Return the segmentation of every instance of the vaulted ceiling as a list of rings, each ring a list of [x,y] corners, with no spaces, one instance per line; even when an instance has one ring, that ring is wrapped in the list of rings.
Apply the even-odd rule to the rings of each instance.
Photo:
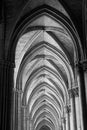
[[[28,1],[29,3],[29,0],[18,0],[20,1],[16,0],[2,0],[2,2],[0,2],[1,11],[0,12],[1,13],[0,18],[0,23],[4,21],[5,23],[6,30],[5,33],[7,32],[8,33],[4,36],[8,37],[11,34],[12,30],[15,25],[16,22],[18,18],[21,14],[21,13],[24,9],[27,4]],[[83,34],[84,28],[83,29],[84,25],[84,15],[85,17],[84,8],[84,4],[83,4],[85,0],[81,1],[83,0],[59,0],[59,2],[63,5],[65,9],[68,13],[75,26],[76,27],[82,41],[83,44],[84,40],[83,42],[84,36],[84,32]],[[27,10],[28,12],[29,7]],[[31,3],[31,0],[30,1]]]
[[[41,15],[33,19],[33,20],[28,26],[28,28],[32,28],[30,31],[20,37],[16,48],[15,61],[16,65],[14,79],[15,84],[18,90],[21,90],[23,93],[21,97],[21,100],[22,106],[27,106],[27,113],[26,115],[29,120],[32,121],[32,125],[33,129],[38,130],[48,129],[57,130],[61,125],[62,118],[63,118],[65,113],[64,113],[66,105],[69,105],[69,99],[68,90],[73,86],[71,86],[74,81],[73,64],[75,56],[74,50],[73,41],[71,37],[68,32],[61,23],[57,21],[49,15],[45,13]],[[43,26],[45,27],[43,31]],[[36,29],[34,28],[37,27]]]
[[[19,39],[18,39],[16,48],[15,53],[15,64],[16,66],[14,70],[14,87],[22,92],[21,99],[21,103],[22,107],[26,106],[27,109],[26,116],[30,121],[30,125],[32,125],[34,130],[42,130],[46,129],[51,130],[49,129],[56,130],[60,128],[62,119],[64,116],[65,107],[70,104],[69,103],[69,96],[68,91],[72,86],[74,82],[74,61],[75,63],[77,57],[76,46],[75,41],[69,30],[65,25],[50,14],[46,12],[43,13],[39,12],[41,14],[35,15],[36,16],[32,19],[31,19],[27,25],[27,29],[24,28],[23,33],[21,34]],[[37,7],[38,3],[33,0],[30,0],[29,7],[28,5],[27,7],[26,5],[27,9],[25,8],[26,3],[29,2],[28,0],[5,0],[1,5],[2,9],[1,20],[7,23],[5,25],[6,36],[8,41],[9,37],[8,37],[15,25],[15,24],[20,17],[23,18],[28,12],[31,13],[31,10]],[[41,6],[44,1],[45,1],[47,5],[49,5],[62,13],[70,20],[70,24],[72,23],[71,20],[73,21],[74,25],[73,27],[78,39],[78,37],[77,33],[75,29],[75,26],[80,36],[82,36],[82,0],[60,0],[60,3],[57,2],[57,0],[53,1],[53,4],[47,0],[40,0],[42,1]],[[39,4],[39,2],[41,1],[37,0]],[[21,13],[23,10],[23,14]],[[19,15],[22,14],[21,16]]]
[[[19,14],[21,10],[27,2],[28,0],[23,1],[25,0],[18,0],[20,1],[16,0],[5,0],[7,1],[3,0],[2,1],[0,4],[1,9],[0,7],[0,9],[4,10],[5,9],[4,13],[5,12],[6,13],[5,16],[8,18],[12,18],[16,16],[18,14],[19,16]],[[64,5],[65,9],[69,12],[67,13],[70,13],[71,16],[73,20],[79,21],[78,20],[78,18],[80,22],[78,23],[81,23],[82,17],[82,2],[84,1],[80,0],[59,0],[62,5]],[[0,11],[1,12],[2,12],[1,16],[0,14],[0,18],[1,20],[4,14],[3,13],[3,11]],[[19,13],[18,12],[19,10]]]

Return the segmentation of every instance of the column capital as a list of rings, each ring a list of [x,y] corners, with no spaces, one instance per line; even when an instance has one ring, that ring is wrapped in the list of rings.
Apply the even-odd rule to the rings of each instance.
[[[23,93],[23,91],[16,88],[13,88],[13,92],[21,94]]]
[[[77,87],[73,88],[73,90],[75,97],[78,97],[79,95],[79,89],[80,88]]]
[[[87,71],[87,59],[86,59],[84,60],[83,60],[75,64],[75,66],[78,72],[80,69],[83,69],[83,71]]]
[[[66,113],[70,113],[71,111],[71,106],[70,105],[66,105],[65,108]]]
[[[27,107],[27,105],[21,105],[21,108],[26,109]]]
[[[84,71],[87,71],[87,59],[80,62],[80,64],[81,64]]]
[[[70,98],[78,97],[79,95],[79,91],[78,87],[73,87],[75,88],[72,88],[68,90]]]

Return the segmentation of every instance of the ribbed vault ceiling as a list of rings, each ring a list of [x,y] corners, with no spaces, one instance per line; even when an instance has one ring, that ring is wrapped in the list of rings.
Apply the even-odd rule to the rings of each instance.
[[[21,36],[19,40],[16,48],[15,61],[16,65],[14,78],[15,84],[18,90],[22,90],[21,103],[21,105],[26,106],[27,110],[26,115],[29,119],[33,128],[33,130],[42,130],[47,129],[58,130],[58,129],[61,125],[61,120],[64,115],[64,110],[65,106],[69,103],[68,90],[72,83],[74,78],[72,69],[71,64],[73,64],[74,58],[74,53],[73,42],[67,30],[61,23],[57,21],[53,18],[49,16],[44,14],[44,15],[38,17],[33,20],[28,26],[28,28],[33,28],[37,27],[37,29],[34,29]],[[44,29],[42,28],[40,27],[44,27]]]

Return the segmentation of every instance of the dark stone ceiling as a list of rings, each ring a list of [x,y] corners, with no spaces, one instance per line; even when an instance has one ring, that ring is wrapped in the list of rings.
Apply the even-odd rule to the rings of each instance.
[[[82,32],[82,18],[83,20],[82,10],[83,4],[82,4],[84,0],[59,0],[60,2],[64,7],[70,16],[76,27],[78,31],[78,32]],[[0,12],[1,12],[0,17],[0,21],[2,21],[3,15],[4,12],[5,14],[7,19],[11,18],[11,19],[15,17],[16,17],[17,14],[20,13],[23,7],[26,3],[28,0],[2,0],[2,2],[0,2],[0,7],[1,11]],[[5,10],[6,11],[3,11],[3,7]],[[3,5],[4,3],[4,7]],[[80,35],[82,35],[81,33]]]
[[[79,16],[81,17],[82,11],[82,0],[60,0],[60,1],[64,6],[68,12],[69,13],[70,13],[76,17],[80,17]]]
[[[58,0],[63,4],[61,5],[65,5],[64,6],[68,12],[69,13],[72,15],[74,15],[75,18],[79,18],[80,17],[81,19],[82,13],[82,0]],[[2,7],[4,6],[2,6],[4,2],[5,4],[5,10],[8,16],[9,15],[14,15],[15,12],[19,10],[18,9],[23,7],[24,6],[24,2],[25,3],[29,0],[3,0],[0,2],[0,6]]]
[[[82,10],[83,4],[83,0],[59,0],[65,8],[68,13],[70,16],[77,29],[80,34],[79,34],[81,37],[82,33],[81,35],[82,29],[82,22],[83,16],[82,12],[83,8]]]

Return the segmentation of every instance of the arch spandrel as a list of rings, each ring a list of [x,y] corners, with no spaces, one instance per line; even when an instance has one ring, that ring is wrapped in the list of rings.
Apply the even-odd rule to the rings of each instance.
[[[33,0],[29,0],[26,4],[21,12],[21,14],[19,18],[22,17],[24,16],[22,15],[28,14],[26,13],[30,12],[36,8],[39,8],[41,6],[48,6],[53,8],[62,13],[69,18],[70,18],[68,14],[62,5],[59,1],[60,0],[49,0],[51,1],[47,0],[36,0],[38,1]]]

